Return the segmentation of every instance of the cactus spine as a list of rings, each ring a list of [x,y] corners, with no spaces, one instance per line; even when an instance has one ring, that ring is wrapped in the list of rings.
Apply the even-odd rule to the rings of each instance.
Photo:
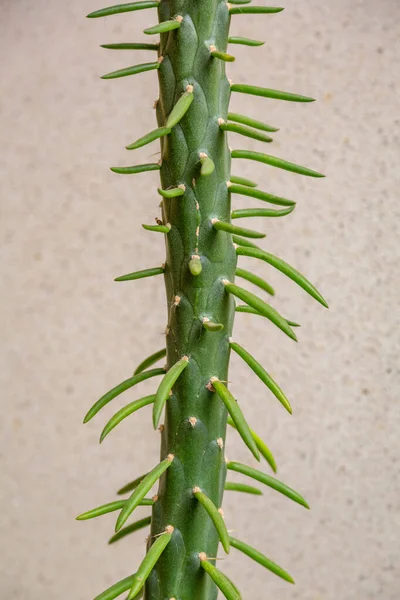
[[[294,325],[263,300],[235,283],[235,274],[273,295],[274,291],[262,278],[237,267],[238,255],[250,256],[266,262],[285,273],[322,304],[326,304],[319,292],[296,270],[245,239],[265,237],[259,233],[231,224],[231,218],[263,215],[270,217],[288,215],[295,207],[295,202],[257,190],[254,182],[231,175],[231,158],[246,158],[315,178],[320,174],[268,154],[243,150],[231,151],[226,140],[229,131],[267,143],[273,139],[263,133],[277,131],[273,127],[228,111],[231,92],[239,92],[289,101],[308,102],[311,98],[265,88],[229,83],[224,64],[235,59],[227,51],[228,43],[255,46],[263,43],[245,38],[229,38],[230,15],[256,13],[275,14],[283,9],[241,5],[250,3],[246,0],[236,0],[228,4],[222,0],[162,0],[136,2],[105,8],[88,16],[94,18],[152,8],[158,9],[158,22],[143,32],[148,35],[160,34],[160,42],[155,44],[139,43],[105,44],[104,48],[115,50],[143,49],[157,51],[157,60],[106,74],[104,79],[129,76],[150,70],[158,70],[160,93],[156,106],[158,127],[126,147],[131,151],[158,139],[161,145],[161,161],[157,163],[111,168],[116,173],[131,174],[160,170],[161,218],[156,226],[143,225],[145,229],[165,234],[166,256],[164,264],[118,277],[116,281],[128,281],[159,274],[164,276],[168,303],[166,346],[143,361],[133,375],[100,398],[85,416],[85,423],[116,396],[146,379],[163,375],[154,394],[135,400],[119,411],[104,427],[100,441],[124,419],[145,405],[153,404],[153,425],[160,428],[162,437],[160,464],[119,491],[132,495],[80,515],[80,520],[120,510],[112,543],[150,523],[149,517],[123,527],[137,505],[152,505],[151,526],[146,555],[136,572],[97,596],[97,600],[111,600],[127,590],[129,600],[144,595],[145,600],[216,600],[219,589],[228,600],[238,600],[242,597],[236,587],[215,565],[219,541],[227,554],[233,546],[279,576],[293,583],[291,576],[269,559],[245,543],[230,537],[225,524],[221,507],[224,489],[260,495],[259,489],[243,484],[226,483],[226,470],[233,470],[259,481],[307,508],[307,503],[299,494],[272,476],[237,462],[226,463],[224,452],[227,423],[235,428],[255,458],[263,456],[275,471],[275,461],[268,447],[248,425],[241,408],[227,387],[230,350],[237,352],[290,413],[291,407],[283,392],[261,365],[243,348],[231,340],[235,312],[251,312],[268,319],[295,341]],[[281,206],[285,209],[247,209],[231,212],[231,197],[236,193]],[[160,487],[152,500],[145,497],[157,481]],[[166,355],[166,368],[149,368]],[[236,307],[235,296],[246,304]],[[163,424],[158,425],[163,411],[165,415]]]

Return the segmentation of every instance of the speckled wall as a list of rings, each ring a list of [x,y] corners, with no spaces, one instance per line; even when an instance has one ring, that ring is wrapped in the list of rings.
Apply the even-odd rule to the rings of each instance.
[[[274,154],[327,173],[326,180],[310,180],[261,165],[239,163],[234,170],[258,179],[262,188],[297,200],[297,209],[288,219],[253,222],[268,234],[266,247],[298,267],[322,290],[332,306],[327,312],[278,272],[259,266],[278,291],[273,304],[287,317],[302,323],[297,345],[271,325],[250,315],[238,315],[235,336],[275,375],[294,405],[292,418],[234,356],[230,380],[248,418],[276,454],[280,478],[305,495],[313,510],[307,511],[267,488],[263,497],[227,496],[225,506],[227,526],[290,571],[297,582],[292,588],[235,551],[221,565],[242,590],[245,600],[396,600],[400,597],[399,538],[400,520],[398,364],[399,290],[399,91],[398,84],[400,3],[396,0],[285,0],[286,11],[279,16],[234,17],[233,32],[267,40],[262,49],[233,48],[238,60],[228,70],[234,80],[312,95],[320,101],[308,106],[234,95],[233,108],[281,127],[273,146]],[[85,411],[104,391],[128,376],[142,357],[162,346],[167,309],[161,279],[115,284],[113,276],[163,262],[163,240],[139,227],[157,216],[156,174],[122,177],[110,173],[108,166],[134,162],[123,146],[154,127],[153,101],[158,91],[154,72],[112,82],[98,79],[102,73],[148,59],[145,52],[123,55],[99,49],[100,42],[139,41],[142,28],[154,23],[153,11],[89,22],[83,15],[101,6],[97,0],[3,0],[0,4],[0,143],[2,255],[1,300],[3,368],[1,426],[1,598],[16,600],[87,600],[134,570],[143,555],[145,531],[108,548],[114,516],[78,524],[73,517],[81,511],[113,499],[116,488],[158,461],[158,434],[152,431],[149,409],[143,409],[98,445],[102,425],[123,404],[137,397],[133,390],[116,400],[84,428],[81,422]],[[228,443],[228,457],[252,462],[242,444],[234,433]],[[260,149],[260,143],[231,137],[231,145]],[[158,147],[138,149],[134,160],[147,160]],[[148,381],[140,390],[149,393],[153,386]]]

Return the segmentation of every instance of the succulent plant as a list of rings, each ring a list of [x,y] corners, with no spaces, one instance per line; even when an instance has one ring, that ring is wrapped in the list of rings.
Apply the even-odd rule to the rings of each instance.
[[[161,36],[153,43],[104,44],[104,48],[120,51],[142,49],[154,53],[154,60],[103,75],[103,79],[119,78],[151,70],[158,71],[160,94],[156,103],[157,127],[127,147],[130,151],[160,139],[161,161],[111,169],[125,175],[160,170],[161,217],[155,225],[144,225],[144,229],[164,234],[167,254],[164,263],[119,277],[115,281],[130,281],[157,275],[164,277],[169,308],[165,347],[143,360],[132,375],[101,397],[83,419],[89,422],[109,401],[148,378],[161,377],[154,394],[132,401],[116,413],[104,427],[100,441],[124,419],[147,404],[153,406],[153,426],[161,430],[161,462],[117,492],[131,495],[79,515],[82,520],[119,510],[112,543],[141,528],[150,526],[146,555],[135,572],[97,596],[95,600],[111,600],[128,591],[128,600],[143,596],[147,600],[215,600],[219,589],[228,600],[242,598],[234,583],[215,565],[219,542],[226,554],[233,547],[292,584],[293,580],[288,573],[250,545],[229,535],[221,507],[224,490],[252,494],[262,494],[258,487],[226,481],[227,472],[234,471],[269,487],[307,508],[307,503],[301,495],[265,471],[225,459],[226,425],[233,426],[258,462],[262,456],[275,472],[275,460],[269,448],[249,426],[241,407],[227,387],[230,352],[235,351],[290,413],[290,403],[274,379],[248,351],[231,338],[235,312],[250,312],[268,319],[294,341],[296,326],[264,300],[236,283],[235,278],[247,281],[273,296],[274,291],[267,281],[237,266],[239,256],[252,257],[284,273],[325,307],[327,303],[313,285],[291,265],[247,240],[263,238],[264,234],[233,224],[232,220],[256,216],[281,217],[292,213],[296,202],[258,189],[256,183],[231,174],[231,159],[247,159],[310,177],[323,177],[319,173],[269,154],[228,148],[227,136],[230,131],[268,144],[276,128],[246,116],[229,112],[231,93],[240,93],[293,102],[312,102],[312,98],[276,90],[230,82],[225,75],[225,63],[235,60],[227,51],[228,45],[260,46],[263,42],[228,35],[232,15],[279,13],[283,8],[250,5],[250,0],[146,0],[113,6],[89,14],[89,18],[98,18],[146,9],[157,8],[158,22],[143,32],[150,36]],[[236,194],[266,202],[266,208],[231,209],[231,200]],[[125,525],[138,505],[151,505],[151,516]],[[145,497],[158,481],[159,489],[153,498]],[[153,367],[166,356],[166,367]]]

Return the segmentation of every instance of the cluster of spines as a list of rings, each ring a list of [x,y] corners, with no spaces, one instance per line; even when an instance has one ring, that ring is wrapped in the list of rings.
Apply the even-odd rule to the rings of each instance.
[[[164,407],[177,380],[190,361],[190,356],[182,356],[167,372],[165,368],[150,368],[166,355],[166,349],[161,349],[147,358],[138,366],[133,375],[104,394],[87,413],[83,422],[89,421],[111,400],[142,381],[157,376],[163,376],[156,393],[135,400],[118,411],[105,426],[100,437],[100,443],[125,418],[146,405],[153,405],[153,426],[157,428]],[[109,543],[114,543],[129,534],[149,525],[152,517],[147,517],[123,527],[137,506],[153,506],[158,497],[146,498],[147,494],[174,460],[174,454],[169,454],[150,471],[121,488],[117,494],[132,493],[128,499],[114,501],[79,515],[78,520],[85,520],[119,510],[115,531]],[[213,217],[211,224],[214,229],[230,234],[238,256],[252,257],[265,262],[285,274],[321,304],[327,306],[322,296],[305,277],[283,260],[263,250],[248,240],[266,237],[262,234]],[[218,395],[228,411],[228,424],[236,429],[257,461],[262,455],[276,473],[275,459],[269,448],[249,426],[238,404],[223,381],[216,376],[209,379],[208,389]],[[173,525],[168,525],[148,547],[148,551],[137,572],[117,583],[94,600],[112,600],[129,589],[128,600],[140,597],[145,583],[154,566],[175,533]],[[216,507],[200,487],[195,486],[192,491],[194,496],[203,507],[214,524],[225,552],[234,547],[285,580],[294,583],[289,574],[255,549],[229,535],[223,517],[222,509]],[[231,219],[257,216],[278,217],[290,214],[295,209],[295,202],[257,189],[257,184],[247,179],[232,175],[226,184],[229,192],[257,199],[283,208],[278,210],[270,208],[232,210]],[[236,306],[236,312],[247,312],[266,317],[292,339],[298,341],[293,328],[299,325],[283,317],[260,297],[224,278],[221,282],[227,293],[245,302]],[[221,131],[234,133],[268,143],[274,141],[266,133],[275,133],[278,129],[249,117],[235,113],[228,113],[227,121],[219,117],[218,122]],[[133,150],[168,135],[189,110],[193,99],[193,88],[189,85],[177,102],[168,117],[166,123],[127,146],[127,150]],[[301,495],[275,478],[258,470],[231,460],[226,468],[265,484],[308,509],[308,504]],[[291,414],[292,409],[284,393],[270,375],[250,353],[231,339],[230,348],[237,353]],[[252,160],[310,177],[324,177],[320,173],[268,154],[244,150],[233,150],[230,157]],[[241,596],[235,585],[209,561],[209,557],[203,551],[199,556],[200,564],[228,600],[240,600]],[[312,98],[262,87],[231,83],[231,91],[294,102],[313,102]],[[145,0],[108,7],[90,14],[90,19],[158,7],[158,0]],[[248,6],[252,0],[231,0],[228,5],[230,14],[271,14],[281,12],[282,7]],[[164,57],[158,56],[156,61],[132,66],[104,75],[103,79],[119,78],[159,68]],[[178,16],[143,30],[146,35],[160,34],[180,28],[183,16]],[[237,267],[236,275],[258,287],[272,296],[275,292],[269,283],[253,273]],[[115,50],[149,50],[159,52],[159,44],[130,43],[104,44],[103,48]],[[114,173],[132,174],[161,169],[161,162],[111,168]],[[165,264],[118,277],[114,281],[128,281],[165,273]],[[263,493],[257,488],[243,483],[226,482],[225,490],[258,495]],[[200,176],[208,176],[214,171],[214,162],[205,153],[199,153]],[[183,196],[186,187],[182,184],[170,189],[158,189],[158,193],[165,199]],[[236,58],[210,44],[209,51],[213,58],[231,63]],[[172,226],[157,219],[157,225],[143,225],[144,229],[168,235]],[[229,37],[229,43],[260,47],[264,42],[240,37]],[[201,273],[201,257],[194,254],[188,266],[193,276]],[[204,315],[202,326],[210,332],[220,331],[223,326]],[[223,448],[222,438],[216,442]]]

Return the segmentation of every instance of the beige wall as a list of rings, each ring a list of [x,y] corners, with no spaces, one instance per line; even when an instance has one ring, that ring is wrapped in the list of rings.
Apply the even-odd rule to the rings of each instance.
[[[273,303],[285,316],[301,321],[298,346],[266,322],[249,315],[238,315],[235,337],[255,353],[280,382],[292,401],[295,413],[291,418],[239,360],[234,359],[230,379],[248,417],[276,454],[280,478],[304,494],[313,507],[310,513],[266,488],[264,498],[227,497],[225,508],[228,526],[292,572],[298,585],[288,586],[235,552],[222,564],[250,600],[395,600],[400,597],[399,534],[400,525],[398,364],[399,286],[399,98],[398,79],[400,6],[398,0],[286,0],[282,16],[234,18],[233,32],[267,40],[263,49],[233,48],[238,60],[228,71],[235,80],[317,96],[318,104],[299,105],[235,96],[232,106],[281,127],[272,153],[326,172],[327,180],[309,180],[262,166],[239,164],[235,170],[257,178],[262,188],[298,200],[297,211],[285,220],[254,223],[268,232],[266,247],[294,264],[317,284],[332,305],[328,313],[277,272],[260,267],[279,291]],[[46,1],[2,0],[0,14],[0,136],[3,347],[1,529],[1,598],[87,600],[134,569],[143,554],[144,531],[110,549],[105,543],[113,528],[113,516],[86,523],[73,521],[78,512],[113,499],[116,488],[154,463],[158,456],[158,436],[151,430],[149,409],[120,426],[101,447],[96,443],[103,424],[116,409],[136,395],[128,392],[87,426],[80,424],[86,409],[106,390],[129,375],[142,356],[161,347],[166,311],[161,279],[118,285],[111,280],[117,275],[163,261],[163,239],[140,229],[157,214],[156,176],[117,177],[107,167],[134,161],[123,146],[155,126],[152,102],[157,95],[154,73],[112,82],[100,81],[99,74],[147,59],[147,54],[117,54],[99,49],[100,42],[139,40],[141,28],[154,22],[154,12],[87,22],[83,15],[102,6],[95,0]],[[228,457],[250,460],[238,438],[230,436]],[[147,160],[157,146],[136,151],[135,160]],[[260,144],[232,138],[231,145],[260,149]]]

